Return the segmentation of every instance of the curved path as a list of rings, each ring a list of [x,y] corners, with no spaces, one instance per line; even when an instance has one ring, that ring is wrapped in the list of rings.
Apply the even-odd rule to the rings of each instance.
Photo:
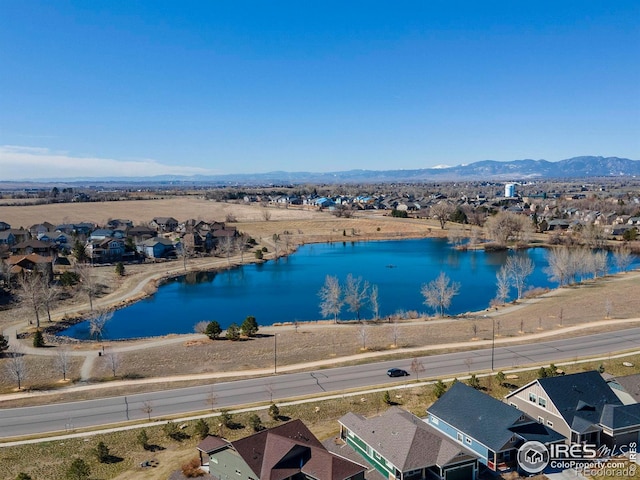
[[[410,371],[412,360],[404,359],[294,373],[290,373],[207,385],[85,401],[0,410],[0,438],[31,435],[147,419],[145,405],[151,407],[150,416],[156,417],[182,414],[214,408],[225,408],[261,402],[268,402],[294,397],[344,391],[349,389],[380,386],[391,382],[385,373],[388,368],[397,367]],[[509,369],[524,365],[554,362],[592,355],[609,355],[613,352],[640,349],[640,327],[620,331],[608,332],[559,340],[537,341],[531,344],[509,345],[502,341],[495,341],[497,347],[428,356],[418,358],[425,368],[421,378],[447,377],[468,375],[469,371]],[[269,374],[271,370],[264,369],[247,372],[226,372],[218,374],[218,378],[242,374]],[[416,378],[414,373],[408,380]]]

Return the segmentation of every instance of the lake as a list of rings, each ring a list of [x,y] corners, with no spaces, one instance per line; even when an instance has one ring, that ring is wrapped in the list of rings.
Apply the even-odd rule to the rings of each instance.
[[[447,313],[456,314],[486,309],[496,294],[496,273],[509,255],[528,255],[537,267],[527,282],[529,287],[555,288],[557,284],[549,281],[544,270],[548,266],[544,249],[536,248],[515,252],[458,251],[442,239],[417,239],[304,245],[288,257],[259,264],[253,264],[219,272],[199,272],[169,280],[153,296],[116,311],[103,333],[103,339],[122,339],[166,335],[172,333],[193,333],[196,322],[217,320],[224,329],[232,322],[240,325],[248,315],[254,315],[261,326],[281,322],[321,320],[318,293],[324,284],[326,275],[336,276],[343,285],[349,273],[379,287],[379,316],[384,317],[400,311],[413,311],[432,314],[420,292],[422,285],[435,279],[442,270],[453,280],[460,283],[460,293],[455,296]],[[88,322],[80,322],[59,334],[82,339],[89,338]],[[355,315],[345,306],[339,316],[341,320],[355,319]],[[371,309],[365,308],[361,313],[361,318],[372,318]]]

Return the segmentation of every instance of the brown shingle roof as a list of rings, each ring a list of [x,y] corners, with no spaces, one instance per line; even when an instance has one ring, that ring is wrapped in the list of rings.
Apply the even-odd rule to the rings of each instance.
[[[256,475],[262,480],[281,480],[287,478],[296,473],[301,472],[320,480],[342,480],[364,471],[364,467],[330,453],[323,447],[321,443],[300,420],[295,420],[274,428],[260,432],[232,443],[233,447]]]
[[[209,435],[198,444],[196,448],[201,451],[208,454],[225,446],[229,446],[231,444],[220,437],[214,436]]]

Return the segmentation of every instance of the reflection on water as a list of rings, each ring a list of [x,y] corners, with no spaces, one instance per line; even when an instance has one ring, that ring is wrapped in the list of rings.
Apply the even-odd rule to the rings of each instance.
[[[339,242],[301,246],[295,254],[283,259],[216,272],[193,272],[162,285],[154,296],[117,311],[107,326],[104,338],[133,338],[178,333],[191,333],[196,322],[216,320],[224,328],[233,322],[239,324],[249,315],[255,316],[259,324],[266,324],[321,319],[318,293],[328,275],[335,276],[343,283],[349,273],[378,286],[380,315],[384,317],[399,311],[429,312],[420,291],[421,285],[435,279],[441,270],[461,285],[460,294],[454,298],[449,312],[455,314],[485,309],[496,294],[496,272],[504,263],[508,255],[527,255],[537,267],[528,280],[528,287],[555,287],[543,271],[547,264],[544,249],[532,249],[513,252],[456,251],[442,239],[411,240],[352,242]],[[81,323],[62,333],[78,338],[88,338],[88,325]],[[347,321],[355,316],[344,307],[339,317]],[[367,306],[362,312],[363,319],[372,316]]]

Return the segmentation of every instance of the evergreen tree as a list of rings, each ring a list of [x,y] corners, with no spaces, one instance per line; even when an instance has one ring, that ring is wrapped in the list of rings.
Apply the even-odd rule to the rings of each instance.
[[[384,395],[383,396],[383,402],[387,405],[391,405],[392,403],[390,395],[388,391],[385,391]]]
[[[504,384],[505,380],[505,374],[501,371],[499,371],[496,375],[496,379],[499,385],[501,386]]]
[[[97,445],[93,452],[97,459],[101,463],[107,463],[110,458],[110,454],[109,449],[104,442],[100,441]]]
[[[119,262],[116,264],[115,271],[118,276],[124,276],[125,274],[125,268],[123,263],[121,262]]]
[[[85,246],[79,239],[76,239],[72,248],[71,254],[75,260],[79,263],[85,263],[89,258],[86,251]]]
[[[44,337],[41,331],[42,330],[37,329],[34,334],[33,341],[33,346],[36,348],[41,348],[45,346],[45,342]]]
[[[233,323],[227,328],[226,335],[226,339],[234,341],[239,340],[240,336],[240,331],[238,327],[235,323]]]
[[[480,383],[478,379],[475,374],[472,374],[468,382],[468,385],[475,389],[480,389]]]
[[[220,334],[221,334],[222,330],[218,322],[216,321],[212,321],[207,324],[205,331],[205,334],[211,339],[215,339],[219,338]]]
[[[271,404],[268,411],[270,417],[274,420],[279,420],[280,416],[280,412],[279,407],[275,404]]]
[[[259,328],[256,320],[254,316],[247,316],[240,328],[243,335],[249,337],[253,337],[257,333]]]
[[[208,423],[203,419],[201,418],[195,423],[194,428],[195,433],[200,439],[204,439],[208,436],[210,431]]]
[[[439,380],[435,383],[434,388],[434,394],[436,398],[440,398],[446,391],[447,389],[446,385],[441,381],[443,380]]]
[[[148,441],[149,441],[147,433],[145,429],[141,429],[138,434],[137,437],[137,443],[141,446],[146,450],[147,449],[149,445]]]
[[[1,333],[0,334],[0,355],[1,353],[9,348],[9,343],[7,338]]]
[[[89,467],[83,459],[77,458],[72,463],[66,473],[66,478],[70,480],[85,480],[89,478],[91,472]]]
[[[255,432],[259,432],[263,429],[262,422],[260,418],[257,414],[253,413],[249,418],[249,424]]]

